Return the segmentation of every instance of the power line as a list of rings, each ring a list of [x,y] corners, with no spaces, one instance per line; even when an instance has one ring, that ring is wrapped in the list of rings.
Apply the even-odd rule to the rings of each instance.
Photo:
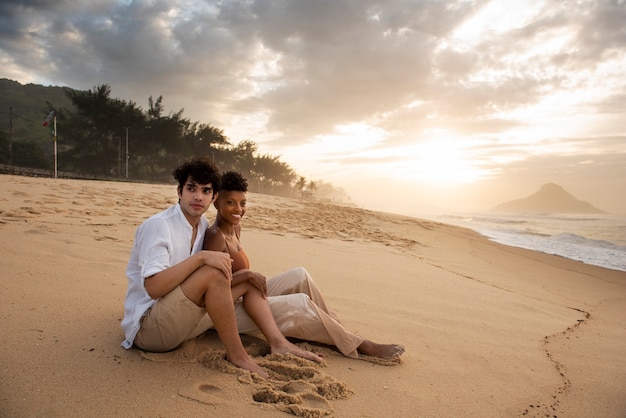
[[[11,115],[36,124],[39,124],[39,122],[36,122],[28,118],[27,118],[15,113],[5,112],[0,112],[0,114],[5,115]]]
[[[13,107],[9,107],[10,112],[0,112],[0,114],[5,115],[9,115],[8,141],[8,162],[10,166],[12,166],[13,148],[13,118],[16,117],[35,124],[39,123],[20,115],[13,112]],[[56,168],[56,120],[55,118],[54,128],[55,164],[55,179],[57,175]],[[43,125],[46,126],[46,123]]]

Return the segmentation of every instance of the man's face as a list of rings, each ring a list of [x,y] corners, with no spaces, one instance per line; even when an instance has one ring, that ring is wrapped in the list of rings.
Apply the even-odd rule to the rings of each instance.
[[[195,223],[208,209],[212,203],[215,196],[211,182],[208,184],[197,184],[190,176],[187,180],[183,187],[178,190],[179,199],[181,208],[186,217],[191,223]]]

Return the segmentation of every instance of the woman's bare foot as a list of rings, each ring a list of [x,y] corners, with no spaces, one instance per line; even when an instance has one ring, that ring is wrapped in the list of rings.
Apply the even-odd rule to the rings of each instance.
[[[365,340],[357,349],[359,353],[367,356],[379,358],[387,360],[397,358],[403,354],[405,350],[403,346],[396,344],[381,344],[373,342],[369,340]]]
[[[244,369],[257,374],[262,378],[266,379],[270,376],[267,371],[256,363],[249,357],[246,358],[236,359],[229,358],[230,361],[237,366]]]
[[[322,362],[322,358],[314,353],[308,351],[303,349],[292,343],[286,340],[278,346],[271,346],[271,354],[292,354],[299,357],[313,361],[318,362]]]

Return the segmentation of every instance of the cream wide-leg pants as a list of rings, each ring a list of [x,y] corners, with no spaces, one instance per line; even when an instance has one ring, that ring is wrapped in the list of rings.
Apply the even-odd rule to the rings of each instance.
[[[365,339],[346,329],[329,310],[316,284],[306,269],[297,267],[273,277],[267,281],[268,295],[268,301],[275,320],[284,336],[336,346],[341,353],[350,357],[358,357],[357,348]],[[242,303],[235,303],[235,309],[239,334],[259,334],[260,330],[244,310]]]

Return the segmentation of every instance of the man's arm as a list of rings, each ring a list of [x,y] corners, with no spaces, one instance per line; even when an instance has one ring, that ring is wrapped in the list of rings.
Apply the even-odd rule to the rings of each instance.
[[[213,251],[206,251],[202,250],[179,263],[145,279],[144,286],[148,294],[152,299],[156,299],[169,293],[188,278],[194,271],[205,264],[218,269],[224,274],[224,278],[230,280],[232,276],[231,269],[231,262],[229,254]]]

